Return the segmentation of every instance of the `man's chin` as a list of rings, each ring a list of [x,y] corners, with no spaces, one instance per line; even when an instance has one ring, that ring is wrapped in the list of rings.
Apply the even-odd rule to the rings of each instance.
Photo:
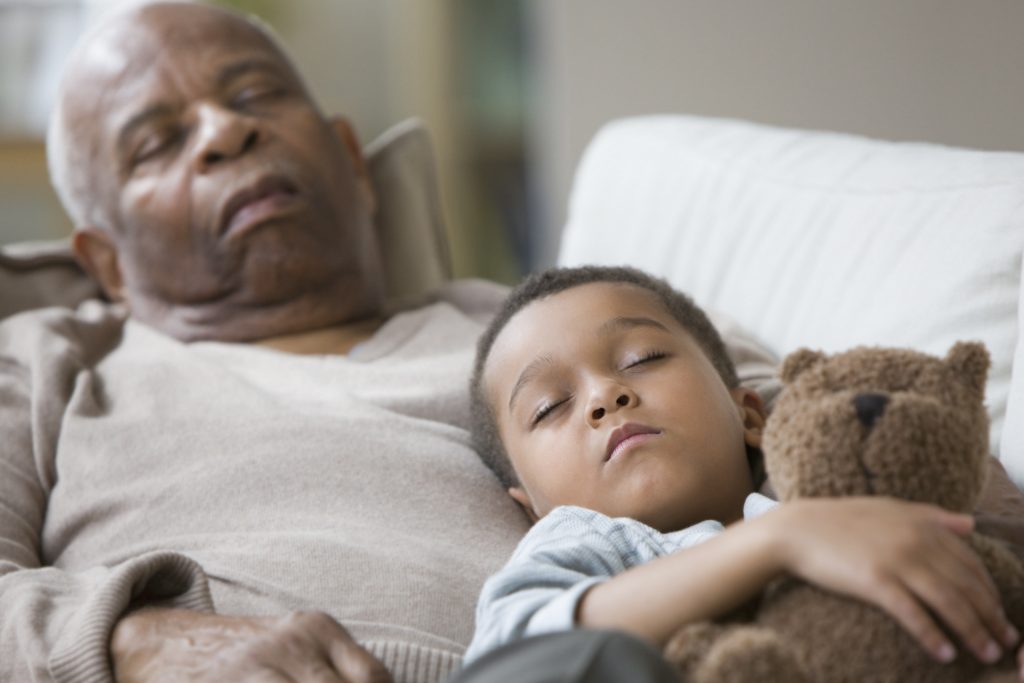
[[[244,279],[248,287],[220,300],[176,307],[160,326],[169,334],[185,341],[205,340],[231,342],[249,342],[342,324],[380,314],[382,301],[378,289],[368,289],[369,280],[357,273],[339,274],[335,271],[319,272],[310,268],[297,268],[287,265],[247,273]]]

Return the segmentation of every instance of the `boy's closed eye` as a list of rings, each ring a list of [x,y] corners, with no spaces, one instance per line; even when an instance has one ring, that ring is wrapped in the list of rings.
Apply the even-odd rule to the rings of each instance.
[[[566,406],[571,402],[573,395],[569,395],[563,398],[555,399],[547,399],[541,402],[530,418],[529,423],[531,429],[537,426],[558,410]],[[632,371],[640,368],[646,364],[651,364],[669,357],[669,353],[659,350],[651,350],[636,354],[630,354],[620,366],[620,372]]]
[[[536,426],[557,409],[565,405],[573,398],[570,396],[563,399],[552,401],[547,401],[541,404],[534,414],[530,421],[531,428]]]
[[[667,358],[669,354],[666,352],[658,350],[653,350],[642,353],[637,357],[628,359],[622,369],[627,370],[638,366]]]

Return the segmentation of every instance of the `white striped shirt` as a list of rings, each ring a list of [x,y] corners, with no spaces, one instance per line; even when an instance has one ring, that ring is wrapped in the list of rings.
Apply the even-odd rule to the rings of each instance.
[[[630,568],[700,543],[723,531],[721,522],[708,520],[675,532],[663,533],[632,518],[611,518],[593,510],[572,506],[563,506],[554,509],[534,526],[521,541],[504,568],[489,578],[483,588],[476,610],[476,627],[473,639],[464,657],[464,663],[511,641],[533,635],[573,629],[577,602],[589,588]],[[777,505],[775,501],[754,492],[747,497],[744,507],[744,518],[755,517]]]

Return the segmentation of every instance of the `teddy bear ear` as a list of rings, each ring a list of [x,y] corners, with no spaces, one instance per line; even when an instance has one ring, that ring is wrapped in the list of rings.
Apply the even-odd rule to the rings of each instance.
[[[979,394],[983,394],[990,364],[990,356],[984,344],[980,342],[966,342],[960,341],[955,343],[946,355],[945,364],[953,371],[969,386]]]
[[[801,348],[787,355],[784,361],[781,371],[781,377],[784,383],[788,384],[793,382],[799,375],[822,362],[826,361],[827,357],[823,352],[805,348]]]

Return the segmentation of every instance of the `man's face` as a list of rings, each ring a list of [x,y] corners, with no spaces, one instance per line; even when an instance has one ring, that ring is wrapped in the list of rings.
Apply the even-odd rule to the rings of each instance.
[[[260,332],[243,321],[251,310],[286,318],[275,329],[337,323],[323,310],[312,313],[313,319],[293,324],[287,318],[308,316],[328,298],[338,298],[333,315],[353,317],[366,311],[344,309],[378,305],[379,260],[371,224],[371,199],[361,186],[352,154],[338,128],[320,115],[291,66],[261,32],[235,16],[199,5],[148,7],[104,31],[75,68],[66,101],[71,138],[89,149],[92,188],[111,220],[125,296],[135,315],[161,326],[208,318],[211,325],[238,317],[240,329],[223,336],[245,338]]]
[[[744,401],[749,391],[728,390],[701,349],[651,292],[629,284],[595,283],[575,287],[529,304],[512,318],[496,340],[484,371],[485,388],[497,419],[500,435],[534,511],[541,517],[557,505],[581,505],[614,516],[632,517],[667,532],[705,519],[734,520],[752,486],[745,448]]]

